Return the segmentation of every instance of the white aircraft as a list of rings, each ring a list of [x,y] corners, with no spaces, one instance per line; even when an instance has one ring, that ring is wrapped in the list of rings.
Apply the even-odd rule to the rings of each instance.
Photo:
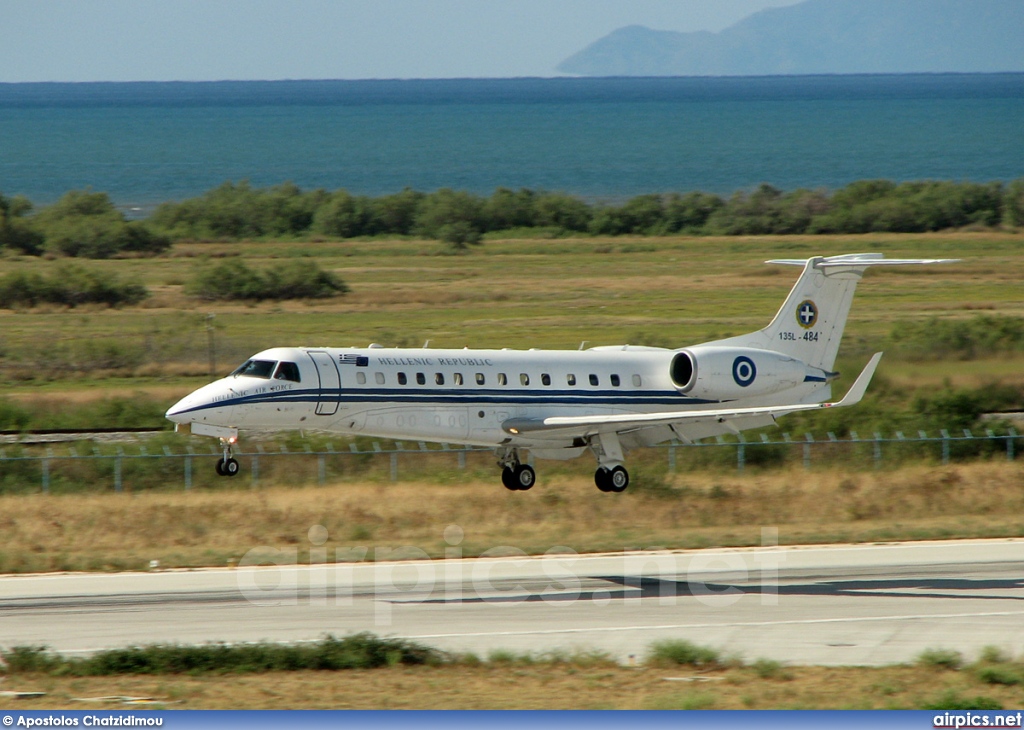
[[[505,486],[512,491],[532,488],[536,471],[521,458],[525,449],[538,459],[572,459],[590,450],[599,462],[594,482],[604,492],[623,492],[630,482],[623,458],[628,450],[677,439],[683,442],[773,425],[778,417],[797,411],[852,405],[862,399],[882,354],[875,354],[840,402],[831,403],[831,384],[839,375],[832,370],[856,286],[866,269],[873,266],[945,263],[943,259],[886,259],[880,254],[855,254],[799,260],[774,260],[767,263],[803,266],[803,271],[775,318],[764,330],[675,350],[625,345],[578,350],[472,350],[301,347],[275,348],[258,353],[227,377],[200,388],[174,405],[166,414],[179,430],[220,438],[224,457],[217,462],[217,473],[232,477],[240,468],[232,453],[240,429],[281,430],[313,429],[338,433],[494,447]]]

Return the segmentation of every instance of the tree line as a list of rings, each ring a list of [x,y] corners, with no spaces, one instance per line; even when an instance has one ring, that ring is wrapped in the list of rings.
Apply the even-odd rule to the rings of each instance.
[[[1024,177],[1006,184],[941,181],[894,182],[887,180],[860,180],[834,191],[799,189],[787,192],[767,184],[725,196],[703,192],[638,195],[620,204],[593,202],[561,192],[498,188],[489,197],[445,188],[427,194],[410,189],[377,197],[354,195],[347,191],[303,190],[291,183],[258,189],[245,182],[227,182],[196,198],[162,204],[146,220],[128,221],[104,192],[70,191],[56,203],[36,210],[27,198],[0,196],[0,246],[32,255],[47,254],[93,258],[161,253],[177,240],[248,240],[266,238],[344,238],[387,236],[418,237],[443,241],[458,249],[480,242],[486,234],[505,231],[554,237],[574,235],[782,235],[840,233],[914,233],[966,227],[1024,227]]]

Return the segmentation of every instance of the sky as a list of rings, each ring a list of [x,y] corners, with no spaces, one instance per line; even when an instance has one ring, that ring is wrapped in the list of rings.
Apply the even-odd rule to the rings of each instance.
[[[59,81],[155,81],[491,77],[556,76],[558,62],[619,27],[637,24],[660,30],[716,32],[761,9],[797,4],[798,0],[0,0],[0,82]]]

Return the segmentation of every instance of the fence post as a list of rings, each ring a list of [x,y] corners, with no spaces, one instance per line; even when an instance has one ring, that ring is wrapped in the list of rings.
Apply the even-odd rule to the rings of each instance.
[[[676,447],[674,442],[669,445],[668,452],[668,468],[670,473],[675,473],[676,469]]]
[[[192,488],[192,458],[190,453],[184,457],[184,468],[185,490],[188,491]]]
[[[463,471],[466,467],[466,453],[464,449],[458,451],[458,468]]]
[[[318,455],[318,483],[322,486],[325,482],[326,476],[326,470],[325,457],[322,453]]]
[[[941,429],[942,443],[942,461],[943,465],[948,465],[950,458],[950,436],[947,429]]]
[[[811,465],[811,445],[814,441],[813,435],[809,433],[805,433],[805,441],[803,445],[803,467],[805,470],[809,470]]]
[[[874,434],[874,456],[875,468],[878,469],[881,467],[882,453],[881,447],[882,437],[880,433],[876,432]]]
[[[122,475],[122,450],[119,446],[118,450],[118,454],[115,458],[114,479],[115,484],[114,484],[116,492],[123,492]]]
[[[48,494],[50,487],[50,479],[49,458],[44,456],[41,463],[42,465],[42,490],[44,494]]]
[[[259,473],[259,452],[253,454],[252,458],[251,477],[251,488],[254,489],[258,487]]]
[[[397,452],[392,451],[390,455],[390,475],[391,481],[398,481],[398,456]]]
[[[1015,429],[1011,427],[1009,430],[1009,436],[1007,439],[1007,459],[1011,461],[1014,460],[1014,441],[1017,437],[1017,433]]]
[[[745,465],[745,442],[742,436],[740,434],[737,449],[737,469],[739,472],[743,472]]]

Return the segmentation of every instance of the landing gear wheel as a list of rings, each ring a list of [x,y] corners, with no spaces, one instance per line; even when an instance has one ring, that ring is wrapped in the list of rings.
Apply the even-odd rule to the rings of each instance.
[[[529,490],[535,483],[536,478],[534,469],[530,465],[521,464],[514,470],[514,475],[518,490],[523,491]]]
[[[610,491],[617,493],[625,491],[629,484],[629,476],[627,471],[623,466],[618,466],[610,471],[609,479]]]
[[[237,460],[233,458],[226,459],[218,460],[216,467],[217,473],[222,476],[234,477],[239,472],[240,466]]]
[[[603,467],[599,467],[595,473],[595,483],[599,490],[606,493],[612,491],[612,487],[609,470]]]
[[[513,469],[509,467],[505,467],[502,469],[501,476],[502,483],[509,491],[518,491],[519,487],[516,481],[515,473]]]

